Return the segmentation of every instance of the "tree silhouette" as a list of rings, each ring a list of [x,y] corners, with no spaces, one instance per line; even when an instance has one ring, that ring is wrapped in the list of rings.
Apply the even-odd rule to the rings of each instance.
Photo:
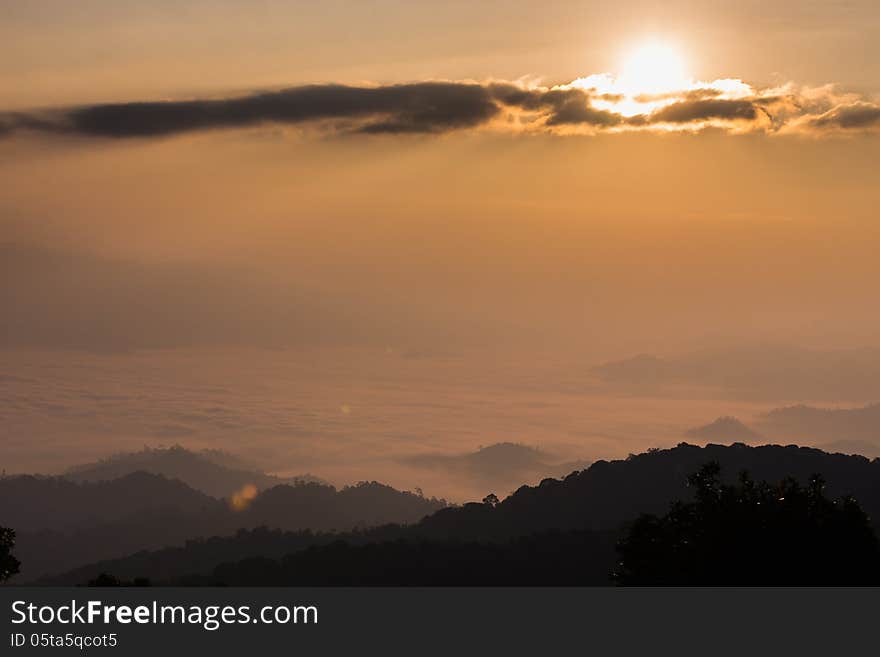
[[[20,572],[20,562],[12,553],[15,543],[15,531],[9,528],[4,527],[0,527],[0,582],[4,582]]]
[[[815,474],[804,488],[794,479],[788,478],[775,485],[754,482],[744,471],[735,485],[723,485],[720,480],[720,465],[711,461],[689,478],[689,485],[695,489],[694,502],[674,502],[665,516],[641,515],[617,547],[620,558],[614,576],[618,583],[628,585],[808,585],[866,585],[880,582],[880,545],[867,516],[852,497],[832,500],[824,496],[824,479]]]

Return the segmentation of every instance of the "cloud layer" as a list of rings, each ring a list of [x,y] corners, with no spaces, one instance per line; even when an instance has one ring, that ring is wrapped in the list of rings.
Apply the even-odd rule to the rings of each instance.
[[[513,132],[548,132],[564,134],[587,134],[641,130],[670,131],[695,131],[711,128],[733,133],[757,132],[826,134],[832,132],[862,132],[880,130],[880,105],[865,96],[838,92],[834,87],[799,88],[791,84],[771,89],[758,89],[734,79],[687,83],[684,88],[649,94],[628,87],[609,74],[598,74],[553,87],[510,82],[477,82],[433,81],[382,86],[312,85],[226,98],[99,104],[34,112],[0,112],[0,137],[20,132],[35,132],[93,138],[138,138],[161,137],[209,129],[239,129],[266,124],[311,126],[344,133],[391,134],[440,134],[458,130],[479,128]]]

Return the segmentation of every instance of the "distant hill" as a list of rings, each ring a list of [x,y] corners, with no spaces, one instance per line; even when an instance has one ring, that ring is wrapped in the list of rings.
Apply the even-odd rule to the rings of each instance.
[[[724,416],[717,419],[709,424],[687,430],[684,436],[702,441],[712,442],[716,441],[724,443],[745,442],[755,442],[762,439],[761,434],[755,431],[732,416]]]
[[[420,545],[426,541],[449,541],[487,543],[506,542],[535,534],[574,533],[573,539],[609,556],[607,540],[642,513],[664,514],[673,500],[689,500],[692,492],[687,485],[687,477],[709,461],[719,461],[726,479],[733,480],[740,471],[747,470],[755,480],[778,481],[790,476],[805,483],[816,472],[825,477],[829,497],[853,495],[876,523],[880,516],[880,458],[871,461],[863,457],[827,453],[817,449],[774,445],[750,447],[743,444],[695,446],[683,443],[675,448],[651,451],[622,460],[596,462],[586,470],[570,474],[562,480],[548,479],[534,487],[525,486],[498,503],[472,503],[438,510],[411,527],[382,527],[362,532],[334,536],[354,545],[403,540]],[[55,584],[83,583],[105,570],[124,578],[146,576],[162,582],[163,576],[179,576],[185,572],[210,578],[223,559],[215,555],[244,554],[248,536],[218,539],[207,549],[204,543],[174,552],[145,553],[112,562],[98,563],[46,581]],[[297,540],[296,552],[311,542],[324,545],[334,542],[325,535],[306,537],[282,534],[265,540],[248,556],[274,558]],[[294,563],[308,563],[308,559],[292,557]],[[475,551],[482,559],[492,552]],[[370,558],[364,553],[355,558]]]
[[[333,487],[316,484],[306,484],[277,486],[260,493],[245,510],[234,515],[238,527],[268,526],[284,529],[309,529],[315,531],[341,531],[392,523],[414,523],[446,505],[446,501],[433,498],[426,498],[410,492],[403,492],[376,482],[363,482],[337,490]]]
[[[859,452],[874,455],[880,454],[880,403],[856,408],[820,408],[803,405],[792,406],[776,409],[766,414],[761,420],[759,427],[762,431],[776,439],[832,445],[850,443],[850,449],[853,443],[860,445]]]
[[[327,483],[309,474],[294,477],[282,478],[266,474],[233,455],[216,450],[190,451],[178,445],[167,448],[145,448],[141,452],[121,453],[96,462],[72,467],[63,476],[73,481],[83,482],[110,481],[138,471],[147,472],[182,481],[195,489],[217,498],[229,497],[246,485],[252,485],[261,490],[282,484],[291,484],[299,482]]]
[[[629,358],[604,363],[593,368],[592,371],[607,383],[640,387],[659,385],[674,382],[677,375],[676,364],[649,354],[640,354]]]
[[[841,350],[813,350],[778,344],[754,344],[722,348],[704,349],[667,358],[644,354],[601,364],[591,369],[592,374],[607,385],[636,392],[671,385],[702,386],[715,389],[738,398],[768,400],[791,399],[862,400],[880,398],[880,349],[868,348]]]
[[[16,553],[22,563],[21,581],[68,569],[77,565],[148,549],[183,543],[186,539],[233,534],[237,529],[264,526],[289,530],[342,531],[388,523],[412,523],[444,506],[444,501],[396,490],[372,481],[341,489],[314,483],[275,486],[245,499],[237,505],[205,495],[181,482],[152,474],[137,472],[111,481],[77,483],[58,477],[13,476],[0,479],[0,521],[18,532]]]
[[[526,481],[552,476],[563,476],[589,465],[587,461],[572,461],[564,462],[534,447],[510,442],[504,442],[483,447],[473,452],[458,454],[422,454],[405,458],[404,462],[415,467],[442,471],[450,476],[462,478],[477,482],[484,490],[497,490],[499,494],[514,489]]]
[[[841,440],[824,444],[820,444],[819,448],[830,453],[840,453],[854,455],[862,455],[875,457],[880,456],[880,445],[876,442],[871,442],[859,440]]]

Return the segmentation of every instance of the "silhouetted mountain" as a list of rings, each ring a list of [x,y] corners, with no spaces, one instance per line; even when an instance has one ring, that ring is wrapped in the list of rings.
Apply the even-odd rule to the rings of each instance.
[[[45,573],[62,571],[77,565],[148,549],[155,549],[198,537],[230,534],[241,528],[251,528],[263,525],[291,530],[341,531],[387,523],[411,523],[442,507],[446,502],[396,490],[373,482],[360,484],[338,490],[330,486],[309,483],[277,486],[238,500],[222,501],[203,494],[178,481],[146,473],[134,473],[113,481],[94,483],[74,483],[58,477],[46,478],[19,476],[0,479],[0,519],[18,532],[17,554],[22,562],[21,580],[38,577]]]
[[[133,580],[147,573],[150,580],[160,584],[196,574],[209,575],[215,567],[223,563],[231,563],[259,555],[264,558],[276,559],[311,546],[331,543],[343,537],[352,544],[377,540],[396,540],[406,535],[406,528],[396,524],[363,532],[352,532],[342,535],[333,533],[304,530],[295,532],[259,527],[252,529],[241,529],[228,536],[215,536],[188,540],[177,547],[167,547],[156,550],[142,550],[128,556],[91,563],[61,574],[41,577],[36,583],[50,585],[77,585],[96,578],[102,573],[109,573],[120,579]]]
[[[617,547],[621,559],[614,565],[615,532],[549,531],[492,543],[466,542],[447,539],[428,540],[413,538],[363,544],[343,540],[312,546],[279,559],[257,557],[215,566],[210,576],[179,578],[173,583],[251,586],[454,585],[541,585],[566,586],[607,584],[613,568],[617,583],[632,585],[866,585],[880,584],[880,543],[866,514],[852,497],[833,501],[825,495],[823,479],[815,475],[805,487],[788,478],[776,484],[758,483],[743,474],[737,485],[721,485],[717,463],[709,462],[688,479],[696,498],[691,502],[673,502],[665,516],[642,515],[631,524]]]
[[[634,357],[602,364],[592,369],[592,373],[606,384],[636,391],[667,385],[707,386],[737,397],[755,399],[797,399],[862,400],[880,397],[880,349],[814,350],[775,344],[759,344],[727,348],[707,349],[670,358],[641,354]]]
[[[64,477],[73,481],[108,481],[139,471],[152,473],[179,480],[200,491],[217,498],[228,497],[246,485],[252,485],[261,490],[277,485],[301,482],[327,483],[309,474],[287,478],[281,478],[264,473],[231,454],[214,450],[190,451],[178,445],[167,448],[153,448],[145,447],[143,451],[117,454],[96,462],[73,467],[65,473]]]
[[[682,443],[677,448],[651,451],[619,461],[598,461],[584,471],[570,474],[562,480],[547,479],[536,487],[523,487],[501,502],[473,503],[442,509],[407,528],[391,526],[333,537],[354,545],[402,540],[411,542],[504,543],[520,537],[558,532],[585,535],[571,540],[591,541],[586,534],[618,535],[624,525],[644,513],[663,514],[673,500],[692,500],[693,488],[688,486],[688,476],[710,460],[720,463],[728,480],[733,481],[739,472],[747,470],[755,480],[779,481],[788,476],[805,483],[817,472],[826,478],[829,497],[854,496],[872,519],[880,519],[880,459],[826,453],[817,449],[775,445],[752,447],[741,444],[699,447]],[[51,580],[53,584],[82,583],[104,571],[128,580],[141,575],[156,580],[151,571],[138,569],[160,561],[163,573],[177,577],[183,572],[210,577],[222,559],[207,557],[202,543],[192,550],[146,554],[89,567]],[[326,535],[309,539],[281,534],[266,539],[251,557],[277,557],[293,539],[302,550],[309,541],[325,544],[331,542]],[[242,555],[240,539],[230,538],[213,541],[209,553]],[[384,557],[376,557],[367,571],[383,561]],[[305,576],[290,581],[308,581]],[[369,559],[359,555],[352,559]]]
[[[78,483],[59,477],[12,476],[0,479],[0,518],[17,530],[17,554],[22,562],[20,580],[67,568],[80,563],[148,548],[156,548],[197,535],[226,532],[224,520],[231,513],[224,502],[194,490],[182,482],[143,472],[136,472],[108,482]]]
[[[376,482],[362,482],[339,490],[332,487],[315,484],[302,484],[294,486],[276,486],[258,495],[244,512],[238,514],[240,527],[254,527],[262,525],[284,529],[309,529],[315,531],[338,531],[375,526],[390,523],[413,523],[444,506],[446,501],[426,498],[409,492],[402,492]]]
[[[523,487],[496,505],[472,504],[440,510],[420,523],[419,532],[432,537],[456,536],[464,539],[503,538],[556,529],[567,530],[583,529],[602,530],[618,528],[623,522],[642,513],[662,513],[673,499],[689,499],[687,476],[708,461],[717,461],[731,478],[746,469],[758,480],[778,481],[789,475],[803,482],[815,473],[822,473],[828,482],[830,495],[854,495],[873,518],[880,518],[880,459],[870,461],[864,457],[825,453],[817,449],[793,446],[775,446],[750,447],[743,444],[695,446],[682,443],[677,448],[651,451],[624,460],[598,461],[586,470],[571,474],[563,480],[548,479],[535,487]]]
[[[723,416],[709,424],[687,430],[684,436],[705,441],[738,442],[754,442],[762,439],[762,435],[740,422],[737,418],[730,416]]]
[[[858,451],[872,456],[880,453],[880,404],[872,404],[861,408],[841,409],[818,408],[802,405],[776,409],[766,414],[759,425],[761,430],[776,439],[832,444],[844,441],[857,441],[868,448],[864,451]]]
[[[221,501],[193,489],[182,482],[143,472],[135,472],[110,481],[79,483],[60,477],[46,477],[26,475],[0,477],[0,519],[20,533],[45,528],[59,531],[110,523],[123,518],[152,510],[167,509],[179,514],[192,514],[216,511],[226,507]]]
[[[566,475],[575,470],[585,468],[589,463],[585,461],[563,462],[536,448],[516,443],[504,442],[481,448],[474,452],[453,455],[439,454],[424,454],[408,457],[405,462],[416,467],[439,470],[451,476],[471,479],[487,489],[497,489],[500,493],[506,490],[510,490],[526,481],[542,477]]]
[[[146,510],[109,522],[64,531],[41,529],[18,533],[16,553],[22,562],[21,573],[16,579],[16,583],[26,582],[50,573],[61,572],[80,565],[146,550],[155,550],[170,545],[178,545],[194,537],[230,534],[238,523],[231,522],[230,513],[223,509],[203,513],[183,513],[167,509]]]

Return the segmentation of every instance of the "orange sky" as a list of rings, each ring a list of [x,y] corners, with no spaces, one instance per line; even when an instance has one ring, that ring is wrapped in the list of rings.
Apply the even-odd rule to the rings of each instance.
[[[440,353],[497,348],[517,354],[517,362],[577,359],[585,364],[645,352],[668,353],[724,342],[768,341],[834,349],[880,344],[877,153],[880,146],[880,13],[875,2],[483,2],[169,2],[34,0],[0,7],[0,348],[11,351],[70,349],[93,353],[134,353],[142,349],[336,346]],[[635,48],[664,43],[680,55],[684,73],[660,88],[645,82],[649,100],[630,112],[639,90],[621,84],[625,63]]]
[[[721,2],[697,0],[643,0],[601,3],[566,0],[543,2],[524,0],[479,2],[382,0],[365,4],[334,0],[319,3],[270,0],[194,0],[184,3],[162,0],[146,3],[129,0],[35,0],[25,3],[5,3],[0,10],[0,41],[5,56],[0,61],[0,107],[22,107],[248,89],[311,82],[386,82],[429,79],[513,79],[532,74],[559,83],[587,73],[613,70],[629,44],[658,35],[681,44],[698,79],[738,76],[761,85],[790,80],[812,85],[836,82],[861,91],[876,92],[880,26],[875,3],[870,0],[824,2],[796,0]]]

